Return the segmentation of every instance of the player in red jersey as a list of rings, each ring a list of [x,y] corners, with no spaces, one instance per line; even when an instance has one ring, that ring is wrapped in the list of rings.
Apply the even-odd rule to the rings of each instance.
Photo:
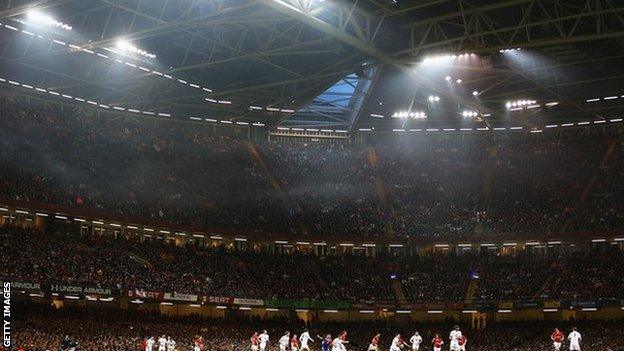
[[[196,351],[204,351],[205,349],[203,337],[196,335],[194,339],[194,346],[193,350]]]
[[[379,350],[378,347],[380,340],[380,335],[378,332],[372,339],[370,345],[369,343],[368,351],[377,351]]]
[[[299,349],[299,341],[296,334],[293,334],[293,335],[290,341],[290,350],[293,351],[298,351]]]
[[[251,345],[251,350],[254,351],[258,351],[259,349],[259,336],[257,332],[254,332],[250,339]]]
[[[442,346],[444,343],[443,339],[438,335],[440,334],[435,334],[435,336],[432,341],[433,349],[435,351],[441,351],[442,347]]]
[[[553,347],[555,351],[559,351],[561,349],[562,343],[565,337],[563,333],[557,328],[556,327],[554,331],[551,335],[551,339],[553,343]]]
[[[467,339],[465,335],[463,334],[462,334],[458,341],[459,347],[460,347],[460,351],[465,351],[466,349]]]

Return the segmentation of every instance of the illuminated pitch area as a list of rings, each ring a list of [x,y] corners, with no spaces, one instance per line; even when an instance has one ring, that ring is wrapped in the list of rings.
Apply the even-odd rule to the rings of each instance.
[[[285,322],[256,320],[252,322],[231,316],[225,319],[205,319],[201,317],[185,317],[180,319],[136,312],[111,310],[107,308],[88,310],[77,309],[67,306],[52,312],[43,306],[37,307],[29,306],[27,311],[39,313],[29,314],[21,308],[14,339],[27,350],[56,349],[67,334],[70,340],[78,344],[78,350],[132,350],[137,349],[151,338],[156,351],[160,339],[180,350],[187,350],[198,344],[205,350],[233,349],[240,350],[252,349],[254,345],[264,348],[261,344],[267,338],[262,334],[269,335],[266,350],[291,350],[302,345],[301,335],[307,331],[310,337],[307,343],[311,350],[321,350],[324,344],[341,344],[347,350],[358,350],[411,349],[414,343],[418,344],[420,350],[432,350],[436,344],[443,350],[453,349],[483,351],[495,349],[512,349],[520,351],[541,350],[554,350],[553,341],[561,338],[555,332],[555,328],[560,328],[563,339],[561,350],[567,350],[579,337],[572,331],[576,324],[566,323],[559,325],[548,322],[490,324],[479,328],[460,327],[458,332],[452,324],[436,323],[410,323],[388,324],[388,321],[349,322]],[[623,333],[617,322],[586,322],[579,323],[580,347],[584,350],[617,350]],[[280,340],[284,347],[280,348]]]

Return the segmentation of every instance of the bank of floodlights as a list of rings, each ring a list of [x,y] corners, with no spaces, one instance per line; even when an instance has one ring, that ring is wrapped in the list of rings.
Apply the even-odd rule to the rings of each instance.
[[[413,112],[407,111],[398,111],[393,114],[392,117],[393,118],[408,119],[406,118],[417,119],[426,119],[427,117],[426,113],[421,111],[411,111]]]
[[[138,48],[129,42],[125,40],[118,40],[115,47],[123,52],[129,53],[133,53],[152,59],[156,58],[156,55],[154,54]]]
[[[32,10],[27,12],[27,16],[28,20],[31,24],[42,24],[54,26],[61,29],[69,31],[72,30],[72,26],[59,21],[50,16],[40,12],[36,10]]]

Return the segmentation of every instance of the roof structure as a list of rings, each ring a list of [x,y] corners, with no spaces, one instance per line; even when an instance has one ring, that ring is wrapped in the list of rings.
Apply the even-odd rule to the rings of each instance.
[[[73,103],[120,114],[137,113],[158,118],[209,120],[225,120],[234,123],[321,129],[376,130],[511,128],[535,129],[554,124],[581,123],[616,119],[623,111],[624,91],[620,82],[624,76],[624,6],[613,0],[261,0],[10,0],[0,10],[0,75],[6,86],[51,102]]]

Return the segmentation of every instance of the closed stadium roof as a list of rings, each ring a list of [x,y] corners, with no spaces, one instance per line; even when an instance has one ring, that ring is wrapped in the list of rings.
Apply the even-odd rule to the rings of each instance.
[[[169,118],[227,119],[235,122],[294,127],[387,130],[425,128],[475,128],[502,125],[529,128],[555,123],[590,121],[621,117],[624,92],[619,83],[624,74],[624,8],[614,0],[574,1],[508,0],[504,1],[460,0],[363,0],[357,1],[335,0],[91,0],[7,1],[0,10],[0,74],[6,86],[39,99],[105,109],[115,113],[140,113],[150,116]],[[11,80],[24,89],[12,87]]]

